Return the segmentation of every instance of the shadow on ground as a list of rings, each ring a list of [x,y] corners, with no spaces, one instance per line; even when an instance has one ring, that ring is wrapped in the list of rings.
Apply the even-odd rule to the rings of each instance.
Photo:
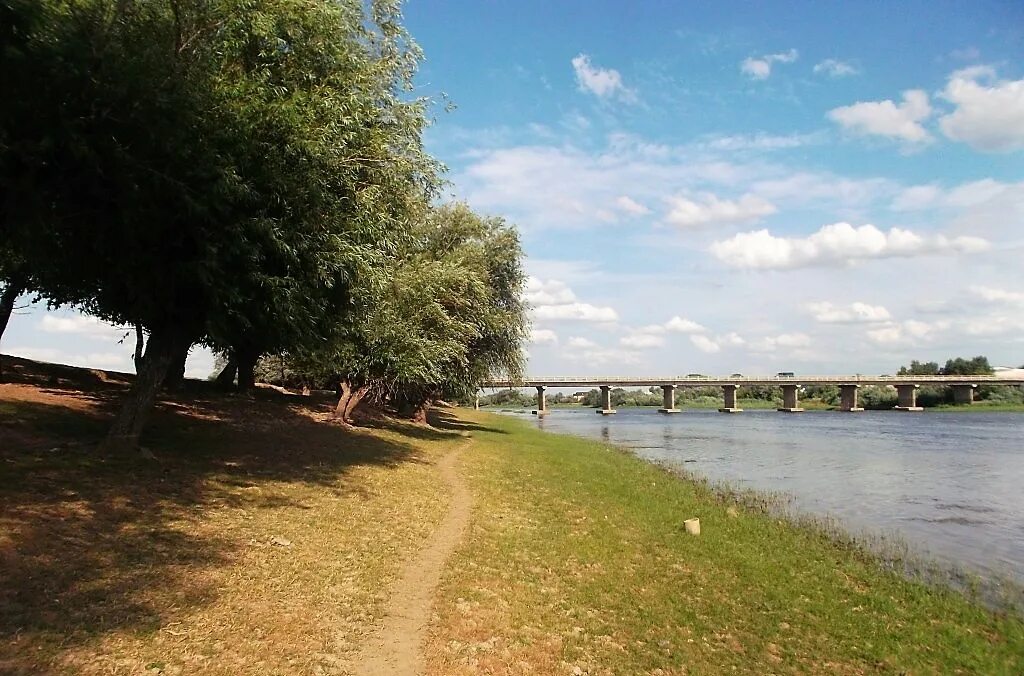
[[[325,420],[334,402],[262,392],[255,400],[218,394],[195,382],[191,391],[160,403],[144,438],[147,454],[111,455],[95,451],[128,380],[75,369],[38,373],[7,358],[7,371],[18,384],[0,384],[0,673],[28,672],[32,657],[22,654],[22,637],[32,635],[35,646],[75,647],[113,630],[154,631],[164,623],[163,611],[170,596],[176,611],[214,601],[217,593],[203,572],[230,562],[244,542],[199,534],[190,526],[200,509],[237,503],[240,499],[234,489],[264,481],[317,483],[336,491],[359,490],[345,485],[346,474],[359,465],[391,466],[422,461],[411,445],[357,430],[348,430]],[[382,424],[407,434],[411,429],[429,439],[455,436],[456,422],[447,421],[448,429],[423,430],[385,420]],[[153,589],[159,589],[160,603],[151,602]],[[260,508],[286,506],[262,501]]]

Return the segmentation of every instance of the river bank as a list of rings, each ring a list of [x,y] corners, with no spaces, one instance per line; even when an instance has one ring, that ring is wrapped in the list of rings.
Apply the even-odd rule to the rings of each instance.
[[[537,431],[523,420],[462,409],[437,410],[431,428],[380,418],[357,430],[329,423],[331,399],[260,392],[255,400],[221,395],[202,383],[190,383],[187,398],[166,397],[157,407],[144,454],[100,455],[94,451],[126,382],[103,372],[68,369],[0,387],[0,670],[6,673],[361,673],[361,660],[401,618],[418,618],[426,639],[405,646],[406,655],[427,674],[662,674],[785,671],[859,673],[875,671],[1019,673],[1024,665],[1024,625],[1019,617],[994,614],[951,591],[926,587],[881,570],[875,559],[815,532],[727,502],[700,482],[686,481],[607,444]],[[682,519],[700,517],[701,536],[685,535]]]
[[[529,664],[537,673],[694,673],[791,671],[817,673],[912,672],[1019,673],[1024,666],[1024,627],[1019,618],[995,615],[947,589],[929,587],[883,570],[871,555],[835,542],[819,532],[725,502],[705,484],[680,479],[643,460],[601,443],[539,431],[512,417],[460,411],[474,426],[475,451],[464,459],[479,509],[465,544],[455,556],[442,585],[431,658],[439,673],[471,674],[512,664]],[[701,518],[701,536],[687,536],[681,523],[692,516]]]

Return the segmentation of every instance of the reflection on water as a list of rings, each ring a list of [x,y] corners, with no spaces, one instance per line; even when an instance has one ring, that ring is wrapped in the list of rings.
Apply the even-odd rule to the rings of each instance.
[[[677,464],[707,478],[762,490],[783,491],[795,496],[798,509],[840,517],[851,529],[899,533],[912,546],[941,560],[966,565],[982,572],[1007,573],[1024,582],[1024,414],[986,413],[811,412],[788,416],[771,411],[752,411],[726,416],[713,411],[691,411],[666,417],[648,409],[621,409],[615,417],[597,416],[589,409],[557,409],[538,422],[543,429],[585,436],[633,448],[640,457]]]

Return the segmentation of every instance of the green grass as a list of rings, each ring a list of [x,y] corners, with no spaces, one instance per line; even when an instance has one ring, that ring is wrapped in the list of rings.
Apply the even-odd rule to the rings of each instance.
[[[474,523],[466,543],[445,575],[431,651],[431,673],[526,673],[507,665],[526,665],[538,673],[649,674],[714,673],[1024,673],[1024,625],[1018,617],[994,614],[950,590],[926,586],[883,570],[876,558],[827,538],[822,532],[731,505],[703,483],[682,480],[629,454],[595,442],[540,432],[518,420],[468,411],[462,415],[479,425],[466,465],[477,500]],[[699,516],[703,533],[696,537],[684,534],[682,521]]]
[[[1024,404],[1006,402],[990,401],[977,401],[970,405],[965,405],[945,404],[930,408],[927,410],[943,411],[972,412],[1024,412]]]

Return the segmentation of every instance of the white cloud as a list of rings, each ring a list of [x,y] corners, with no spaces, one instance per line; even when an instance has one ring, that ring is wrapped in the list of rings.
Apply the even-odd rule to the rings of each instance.
[[[39,323],[39,330],[49,333],[74,334],[94,339],[110,340],[112,338],[120,338],[128,330],[124,327],[117,327],[90,316],[82,315],[59,316],[52,314],[44,314]]]
[[[867,304],[862,302],[854,302],[849,305],[839,306],[827,301],[807,303],[806,308],[817,322],[824,323],[874,323],[887,321],[892,318],[886,307]]]
[[[859,73],[858,69],[847,62],[830,58],[822,61],[815,65],[813,69],[813,73],[822,73],[831,77],[836,78],[855,75]]]
[[[570,287],[562,281],[553,279],[549,280],[542,280],[529,275],[526,286],[525,299],[533,307],[548,305],[566,304],[576,302],[576,296]]]
[[[640,359],[638,353],[625,349],[593,347],[592,348],[569,352],[563,355],[566,360],[582,362],[589,366],[598,366],[607,364],[632,365],[639,363]]]
[[[986,66],[977,66],[953,72],[941,97],[956,106],[954,111],[941,117],[939,121],[943,133],[951,139],[966,143],[976,150],[987,152],[1007,152],[1024,149],[1024,79],[1012,81],[997,80],[994,69]]]
[[[894,198],[891,208],[896,211],[911,211],[935,208],[967,208],[979,206],[1004,198],[1024,201],[1024,182],[1016,183],[1004,183],[988,178],[966,183],[950,188],[945,188],[935,184],[912,186],[903,190]]]
[[[640,216],[649,214],[651,210],[628,196],[623,195],[618,197],[615,202],[616,208],[623,212],[633,216]]]
[[[556,333],[549,329],[542,329],[532,328],[530,335],[530,342],[534,344],[558,344],[558,337]]]
[[[67,351],[55,348],[26,346],[13,346],[5,351],[11,354],[34,360],[80,367],[112,370],[130,373],[134,372],[130,349],[126,349],[123,353],[111,352],[83,352]]]
[[[871,342],[888,347],[904,347],[923,344],[932,340],[941,332],[948,330],[951,322],[944,320],[932,323],[915,320],[909,320],[899,323],[894,323],[878,328],[866,331],[867,337]]]
[[[805,334],[797,332],[798,333],[786,333],[775,336],[769,336],[761,338],[750,343],[750,350],[756,352],[773,352],[779,349],[798,349],[810,346],[811,342],[811,338]]]
[[[597,306],[587,303],[574,302],[566,304],[554,305],[542,305],[534,308],[534,316],[541,320],[573,320],[597,322],[615,322],[618,318],[618,314],[613,308],[605,306]]]
[[[762,80],[768,78],[771,74],[772,68],[774,63],[791,63],[797,60],[798,54],[797,49],[791,49],[786,52],[766,55],[758,57],[748,57],[741,63],[740,68],[743,73],[757,80]]]
[[[970,287],[970,291],[977,297],[989,303],[1017,305],[1024,305],[1024,292],[1018,291],[1014,291],[991,287],[975,285]]]
[[[597,306],[587,303],[579,302],[576,295],[568,285],[557,279],[544,280],[528,275],[524,298],[531,307],[534,318],[541,320],[574,320],[600,322],[615,322],[619,317],[613,308],[605,306]]]
[[[769,151],[789,149],[820,143],[824,140],[824,135],[820,133],[779,135],[759,133],[751,135],[734,135],[714,136],[705,141],[699,142],[699,146],[712,150],[733,152],[740,151]]]
[[[751,269],[789,269],[839,263],[848,264],[862,260],[895,257],[911,257],[936,254],[976,253],[990,248],[987,240],[975,237],[948,237],[944,235],[921,235],[905,229],[895,228],[885,232],[870,224],[856,227],[844,222],[824,226],[818,231],[805,238],[776,237],[767,230],[740,233],[729,239],[713,242],[709,250],[720,261],[731,267]]]
[[[629,103],[636,102],[637,98],[635,92],[625,87],[620,74],[617,70],[600,68],[592,65],[589,56],[581,53],[572,59],[572,64],[580,90],[589,92],[603,99],[610,99],[615,97],[624,102]]]
[[[622,346],[637,349],[646,349],[664,346],[665,340],[663,336],[654,333],[638,332],[622,337],[619,342]]]
[[[719,199],[715,194],[703,193],[693,200],[680,196],[667,198],[670,210],[666,217],[667,222],[682,228],[755,222],[778,211],[774,205],[760,197],[750,194],[743,195],[739,200],[733,201]]]
[[[677,316],[674,316],[664,325],[665,329],[673,332],[689,334],[705,332],[706,328],[695,321]]]
[[[858,102],[852,105],[836,108],[828,112],[827,116],[845,129],[859,134],[884,136],[912,143],[923,143],[931,140],[931,136],[920,123],[928,118],[932,112],[927,93],[922,90],[908,90],[903,93],[903,103],[897,104],[890,100],[867,102]]]
[[[730,332],[722,336],[718,336],[717,340],[720,345],[735,347],[743,346],[746,342],[741,336],[734,332]]]
[[[571,348],[582,349],[594,348],[598,345],[593,341],[583,337],[570,337],[567,342],[567,346]]]
[[[690,335],[690,340],[696,348],[705,353],[712,354],[720,352],[721,348],[719,344],[712,339],[702,334]]]

